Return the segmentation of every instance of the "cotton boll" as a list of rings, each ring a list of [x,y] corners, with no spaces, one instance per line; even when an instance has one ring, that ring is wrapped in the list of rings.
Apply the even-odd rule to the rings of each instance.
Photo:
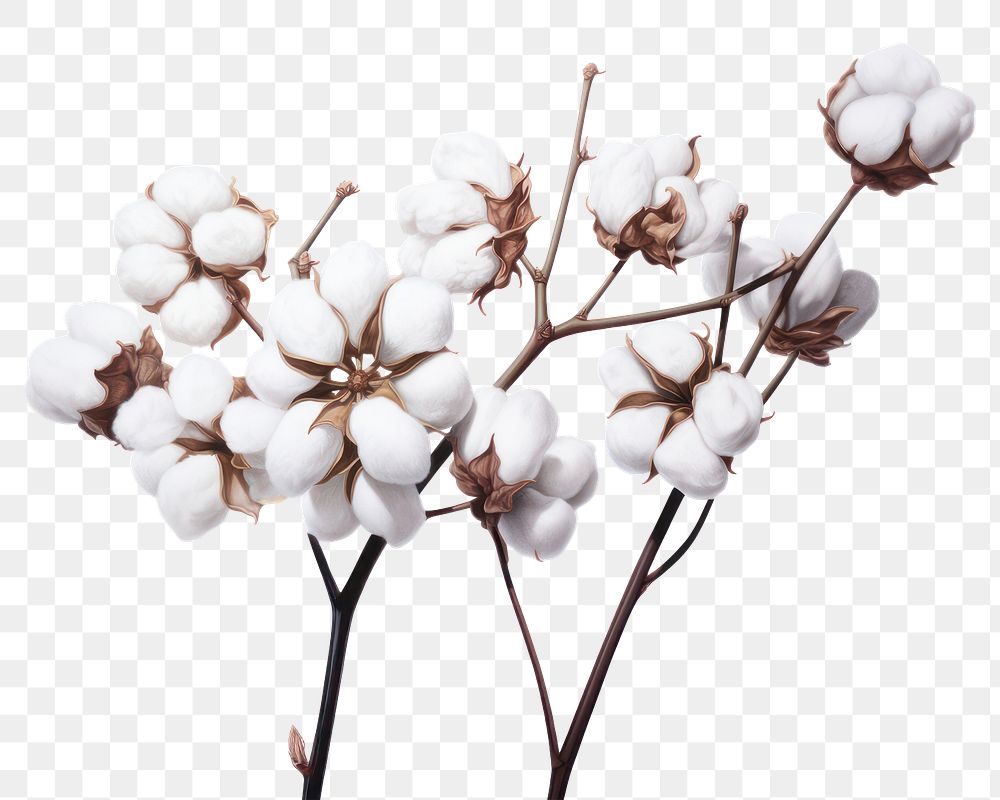
[[[226,366],[218,359],[199,354],[191,354],[182,359],[173,369],[169,378],[168,392],[173,400],[177,412],[184,418],[209,427],[228,404],[233,391],[233,378]]]
[[[414,484],[426,477],[430,469],[430,456],[427,433],[423,426],[391,400],[384,397],[371,397],[357,404],[351,411],[348,423],[349,434],[357,445],[360,459],[365,470],[377,480],[394,484]]]
[[[155,244],[170,248],[182,248],[186,242],[184,231],[158,204],[148,199],[144,198],[128,204],[121,209],[115,217],[113,233],[118,246],[124,250],[140,244]]]
[[[607,142],[589,164],[590,174],[590,190],[588,201],[602,227],[610,233],[617,234],[627,220],[643,207],[649,204],[656,181],[653,158],[645,148],[636,145],[619,142]],[[660,202],[667,200],[665,195]]]
[[[301,499],[301,506],[305,525],[308,532],[325,541],[333,541],[345,538],[357,528],[359,523],[345,492],[346,481],[345,475],[341,474],[311,488]]]
[[[162,327],[167,336],[177,342],[193,346],[205,346],[210,344],[218,337],[232,313],[232,306],[226,296],[222,281],[201,277],[180,286],[174,294],[162,307],[159,314]]]
[[[116,440],[128,450],[153,450],[171,442],[181,434],[186,422],[177,412],[169,395],[164,389],[154,386],[143,386],[138,388],[130,398],[119,406],[113,422],[112,429]]]
[[[334,364],[342,359],[347,332],[343,324],[326,300],[318,294],[312,281],[301,280],[288,283],[275,297],[268,315],[268,326],[276,341],[291,355],[326,364]]]
[[[452,428],[451,436],[457,443],[457,450],[460,457],[467,462],[487,451],[493,433],[497,416],[507,400],[507,393],[495,386],[484,386],[475,390],[471,407],[463,419]]]
[[[683,201],[685,213],[685,220],[673,242],[679,249],[697,240],[705,227],[707,219],[706,212],[701,202],[697,184],[692,180],[683,176],[668,176],[657,181],[652,193],[651,206],[658,207],[668,200],[671,192],[677,193]]]
[[[371,533],[384,539],[390,546],[399,547],[410,541],[425,522],[425,512],[415,485],[399,485],[379,482],[362,470],[357,479],[353,490],[352,509],[362,527]]]
[[[30,354],[28,361],[28,383],[31,388],[30,396],[38,401],[32,407],[54,421],[77,421],[80,417],[79,412],[96,407],[104,401],[107,391],[97,380],[94,373],[108,364],[110,360],[106,352],[85,343],[64,336],[45,341]]]
[[[654,173],[657,180],[669,176],[677,176],[686,175],[693,163],[693,155],[689,140],[678,134],[672,134],[652,138],[645,141],[641,146],[651,155],[654,166]]]
[[[780,325],[786,329],[815,318],[828,308],[840,282],[843,271],[842,261],[836,241],[829,235],[818,249],[801,276],[779,321]],[[820,215],[809,212],[801,212],[784,217],[775,229],[774,242],[789,253],[802,254],[819,231],[824,221]],[[786,276],[762,287],[748,296],[756,313],[761,313],[760,319],[765,319],[779,296],[788,277]]]
[[[426,236],[422,234],[413,234],[404,239],[397,254],[397,259],[401,272],[405,275],[420,275],[427,252],[443,237],[439,236]]]
[[[781,248],[770,239],[763,237],[747,237],[740,240],[734,282],[734,288],[743,285],[776,267],[784,261],[785,255]],[[703,255],[700,261],[703,283],[706,293],[713,297],[725,294],[729,255],[728,250]]]
[[[498,197],[505,198],[511,193],[512,185],[508,160],[496,140],[471,132],[458,132],[442,135],[435,144],[431,156],[432,169],[438,178],[481,184]]]
[[[141,328],[134,315],[116,306],[99,302],[91,302],[72,305],[65,316],[68,333],[75,340],[89,344],[106,352],[110,357],[118,354],[122,350],[119,343],[139,346],[141,335]]]
[[[602,382],[610,394],[616,399],[631,392],[644,391],[655,392],[656,387],[652,380],[649,372],[625,346],[618,346],[605,351],[599,359],[598,366],[600,377]]]
[[[256,397],[268,405],[283,408],[287,406],[297,397],[317,384],[318,380],[291,368],[282,357],[276,345],[270,344],[264,346],[248,359],[245,376],[249,387]]]
[[[187,256],[158,244],[136,244],[125,250],[120,256],[117,267],[117,277],[122,290],[133,300],[143,305],[152,305],[168,297],[189,274],[191,269]]]
[[[265,468],[252,468],[243,470],[242,474],[247,484],[247,491],[250,498],[258,503],[264,504],[281,502],[284,498],[271,479]]]
[[[576,516],[572,507],[563,500],[546,496],[526,487],[515,496],[512,510],[502,515],[498,525],[500,533],[511,548],[523,555],[541,560],[548,560],[560,554],[566,548],[576,528]]]
[[[596,461],[594,445],[574,437],[562,436],[555,439],[544,455],[532,488],[545,495],[569,501],[581,493],[596,472]]]
[[[719,370],[712,373],[710,379],[696,388],[694,395],[694,420],[705,443],[712,451],[721,456],[734,456],[744,451],[755,442],[758,436],[763,412],[763,405],[760,393],[743,375]]]
[[[233,205],[233,195],[229,184],[220,173],[213,169],[199,166],[180,166],[169,169],[154,182],[152,189],[153,200],[168,213],[179,219],[190,227],[194,226],[202,215],[211,212],[220,211]]]
[[[161,514],[167,524],[180,539],[189,540],[197,538],[223,523],[228,511],[221,494],[221,468],[215,455],[195,455],[184,459],[168,469],[160,479],[156,495]]]
[[[350,342],[357,344],[364,325],[375,310],[390,278],[385,260],[382,254],[366,242],[356,241],[344,244],[330,255],[321,266],[320,293],[325,301],[336,308],[347,322]]]
[[[689,419],[675,427],[653,454],[653,462],[658,472],[664,479],[686,495],[695,499],[709,499],[718,496],[724,489],[728,480],[728,471],[722,459],[706,445],[694,421]]]
[[[444,235],[426,252],[421,269],[421,277],[443,284],[451,293],[463,293],[470,292],[491,281],[500,268],[500,261],[488,244],[492,238],[499,235],[498,229],[488,223]]]
[[[861,331],[877,310],[879,301],[879,287],[874,278],[866,272],[858,270],[844,270],[838,289],[831,302],[831,307],[843,306],[857,308],[857,311],[840,324],[836,334],[845,341],[849,341]]]
[[[424,423],[440,430],[449,428],[464,417],[472,405],[472,389],[465,367],[457,356],[448,352],[442,352],[431,357],[409,372],[391,381],[392,386],[403,402],[408,413]]]
[[[453,310],[450,296],[445,288],[438,283],[418,277],[406,277],[393,284],[387,292],[382,314],[382,337],[379,359],[384,365],[398,362],[411,355],[442,349],[451,337],[453,326]]]
[[[827,112],[834,121],[838,120],[844,109],[852,102],[865,96],[864,91],[854,75],[848,77],[844,84],[830,103]]]
[[[946,87],[938,87],[929,90],[915,101],[915,113],[909,123],[913,149],[919,159],[929,168],[935,167],[948,160],[951,153],[970,137],[973,129],[975,106],[971,98],[960,91]]]
[[[40,395],[29,379],[25,387],[27,400],[30,407],[51,421],[62,423],[78,423],[81,415],[77,412],[68,412],[61,409]]]
[[[871,53],[863,57],[856,65],[855,77],[862,89],[870,95],[897,92],[914,99],[940,83],[940,77],[937,69],[932,62],[908,45],[900,43]]]
[[[636,329],[631,339],[634,349],[661,374],[678,382],[686,381],[703,358],[703,350],[698,338],[691,333],[685,325],[672,320],[662,320],[644,324]]]
[[[165,472],[178,462],[185,452],[180,446],[171,443],[152,450],[135,450],[131,456],[131,468],[137,484],[144,493],[155,496],[161,479]]]
[[[715,179],[707,179],[698,184],[698,195],[705,217],[705,223],[700,234],[676,251],[679,257],[690,258],[706,252],[728,250],[731,226],[730,218],[737,205],[739,199],[737,189],[727,181]]]
[[[204,213],[192,229],[192,246],[205,263],[217,265],[249,265],[256,261],[264,251],[266,236],[266,228],[263,218],[258,212],[238,207],[230,207],[221,211]]]
[[[652,457],[668,416],[668,409],[663,406],[651,406],[642,408],[626,409],[613,414],[607,421],[605,436],[607,450],[615,464],[625,472],[645,475],[649,471]]]
[[[579,492],[571,498],[567,498],[566,501],[571,507],[575,509],[590,501],[596,492],[599,480],[599,473],[595,462],[592,470],[590,474]]]
[[[915,112],[915,104],[903,94],[883,94],[860,98],[845,108],[837,124],[837,137],[845,149],[853,152],[854,158],[863,165],[876,165],[888,159],[898,148],[902,141],[906,126]]]
[[[250,454],[264,451],[275,429],[283,417],[281,410],[252,397],[241,397],[226,405],[220,420],[220,427],[228,448],[235,453]]]
[[[343,444],[343,436],[337,428],[329,425],[320,425],[310,429],[323,407],[323,402],[307,401],[292,406],[285,414],[274,430],[266,449],[266,468],[275,486],[283,496],[290,497],[299,496],[322,479],[340,454]]]
[[[434,235],[443,234],[450,226],[486,221],[486,204],[483,195],[466,182],[453,180],[441,180],[406,187],[397,194],[397,211],[401,227],[408,234],[419,233]]]
[[[558,426],[558,416],[550,401],[539,391],[532,389],[523,389],[510,394],[497,415],[494,425],[494,441],[496,453],[500,461],[499,476],[504,482],[511,484],[535,477],[541,466],[544,455],[555,439]]]

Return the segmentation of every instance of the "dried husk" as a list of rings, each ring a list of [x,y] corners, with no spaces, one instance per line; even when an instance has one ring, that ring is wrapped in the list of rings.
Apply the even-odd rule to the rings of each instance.
[[[472,498],[470,512],[488,531],[496,531],[500,516],[512,510],[514,498],[522,489],[535,482],[530,479],[511,484],[505,483],[499,476],[500,460],[496,453],[494,440],[491,436],[490,445],[485,452],[466,462],[460,457],[457,444],[454,448],[453,459],[450,470],[460,491]]]
[[[787,356],[796,351],[799,359],[820,366],[830,365],[829,351],[846,345],[844,340],[836,333],[842,323],[857,311],[856,307],[838,306],[829,308],[817,317],[787,330],[775,325],[763,344],[771,354]]]

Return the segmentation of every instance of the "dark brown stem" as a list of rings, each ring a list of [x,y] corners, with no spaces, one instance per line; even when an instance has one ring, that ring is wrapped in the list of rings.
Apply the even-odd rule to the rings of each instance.
[[[698,520],[686,539],[668,559],[656,569],[651,571],[644,582],[642,590],[644,592],[659,578],[667,572],[685,555],[699,535],[705,523],[714,503],[714,498],[706,501]]]
[[[534,674],[544,717],[549,749],[551,765],[554,769],[558,765],[559,753],[558,736],[556,730],[554,717],[541,664],[509,570],[509,560],[507,548],[499,532],[493,529],[490,534],[494,544],[500,568],[519,627],[527,650]]]
[[[787,375],[796,361],[799,354],[797,350],[789,354],[778,371],[769,383],[762,393],[762,401],[766,403],[774,393],[783,380]]]
[[[565,797],[574,764],[618,645],[626,627],[632,611],[641,595],[655,556],[685,496],[678,490],[673,488],[640,555],[611,622],[559,754],[559,763],[552,769],[548,796],[550,800]]]
[[[740,240],[742,226],[748,212],[748,207],[744,204],[738,204],[731,217],[732,228],[725,289],[727,295],[733,291],[734,287]],[[718,368],[722,363],[728,324],[732,303],[725,303],[721,309],[716,349],[713,366]]]
[[[293,279],[299,279],[308,278],[311,265],[308,252],[341,204],[346,198],[358,192],[358,187],[350,181],[343,181],[337,187],[335,197],[317,223],[307,238],[288,262],[291,273]]]
[[[259,339],[263,341],[264,335],[262,326],[243,303],[236,297],[230,297],[231,304],[238,314],[247,324]]]
[[[582,320],[586,320],[593,309],[600,300],[617,277],[629,258],[625,258],[618,261],[606,277],[601,285],[592,297],[581,308],[574,318]]]
[[[805,249],[795,260],[793,269],[781,291],[768,316],[762,324],[759,333],[741,365],[739,372],[744,375],[748,374],[765,342],[783,312],[798,281],[814,255],[832,231],[832,229],[858,193],[864,188],[863,184],[853,183],[837,206],[824,222],[820,229]]]
[[[468,509],[471,508],[472,501],[468,501],[436,509],[425,511],[425,517],[429,519]]]

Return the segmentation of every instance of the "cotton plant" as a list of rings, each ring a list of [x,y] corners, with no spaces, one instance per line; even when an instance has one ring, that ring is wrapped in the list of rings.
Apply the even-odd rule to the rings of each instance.
[[[850,67],[821,104],[826,141],[851,167],[847,192],[828,216],[794,212],[759,234],[743,236],[749,212],[735,185],[704,176],[694,136],[643,130],[641,143],[605,142],[592,158],[583,131],[596,65],[586,65],[563,195],[546,240],[534,255],[530,170],[509,160],[497,140],[474,132],[444,133],[430,152],[431,181],[399,191],[396,207],[404,239],[394,264],[368,242],[345,242],[320,260],[310,252],[325,224],[357,187],[346,180],[306,241],[288,260],[292,279],[280,287],[263,322],[250,313],[246,275],[264,273],[273,212],[261,210],[212,169],[180,166],[167,171],[115,219],[119,281],[125,294],[156,315],[165,337],[192,347],[209,347],[244,322],[262,340],[240,376],[232,374],[211,352],[194,352],[169,365],[152,329],[118,306],[94,303],[69,308],[65,335],[41,344],[29,358],[26,392],[31,405],[48,418],[106,437],[129,452],[139,488],[155,496],[165,523],[185,540],[204,536],[235,510],[256,518],[263,506],[298,497],[308,541],[327,591],[333,619],[326,677],[312,746],[293,726],[288,737],[289,758],[303,776],[303,797],[321,797],[351,625],[369,576],[388,546],[405,547],[432,518],[467,514],[471,532],[485,529],[521,632],[539,694],[551,768],[548,798],[566,797],[577,756],[622,635],[640,598],[693,547],[715,502],[724,502],[740,459],[765,459],[764,446],[753,447],[770,415],[764,410],[796,362],[828,367],[874,317],[880,300],[877,280],[865,271],[846,267],[831,233],[853,200],[865,187],[891,195],[926,184],[955,162],[972,131],[974,108],[969,97],[943,86],[933,64],[904,45],[867,55]],[[518,598],[509,551],[522,555],[519,570],[541,570],[590,532],[578,522],[600,485],[602,462],[633,475],[636,483],[672,487],[640,552],[566,732],[559,736],[543,665]],[[516,386],[530,365],[561,339],[601,330],[626,331],[594,365],[611,398],[602,447],[559,431],[558,410],[538,388]],[[452,340],[456,294],[478,301],[524,274],[532,283],[532,322],[521,350],[491,386],[474,387]],[[592,214],[596,244],[617,259],[594,292],[561,322],[550,318],[548,298],[564,227],[574,200],[581,215]],[[653,265],[700,272],[707,299],[617,316],[594,315],[605,293],[637,253]],[[344,540],[360,528],[368,534],[344,583],[337,583],[325,553],[324,541]],[[698,522],[659,567],[654,561],[685,498],[705,500]],[[425,510],[420,493],[448,461],[459,501]],[[733,305],[755,337],[739,364],[726,361],[726,335]],[[763,388],[752,372],[764,350],[781,357]],[[718,311],[717,329],[699,328],[689,317]],[[576,179],[588,164],[589,191],[576,194]],[[479,558],[479,539],[472,537],[469,558]]]

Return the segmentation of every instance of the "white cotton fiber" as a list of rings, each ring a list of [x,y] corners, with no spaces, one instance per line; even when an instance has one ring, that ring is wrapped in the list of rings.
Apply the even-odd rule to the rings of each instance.
[[[293,369],[285,362],[276,345],[268,343],[249,357],[246,368],[246,379],[249,387],[256,397],[268,405],[283,408],[287,406],[297,397],[317,384],[318,380]]]
[[[780,247],[770,239],[765,237],[747,237],[741,238],[734,279],[734,288],[738,288],[782,263],[785,255]],[[703,284],[706,292],[712,298],[725,293],[728,268],[729,254],[728,249],[705,254],[700,260]]]
[[[863,165],[876,165],[888,159],[898,148],[902,141],[906,126],[915,112],[915,106],[912,100],[902,94],[881,94],[858,99],[845,108],[837,123],[837,137],[846,150],[853,151],[854,158]]]
[[[720,457],[710,450],[703,440],[693,420],[689,419],[674,427],[655,453],[652,460],[661,477],[686,495],[696,499],[709,499],[718,496],[726,486],[728,479],[728,471]]]
[[[844,271],[837,291],[831,302],[832,307],[843,306],[857,308],[857,311],[840,324],[836,333],[845,341],[849,341],[861,331],[877,310],[879,302],[879,287],[874,278],[866,272],[852,269]]]
[[[500,533],[511,548],[523,555],[541,560],[548,560],[560,554],[571,540],[576,524],[576,516],[572,507],[562,499],[548,497],[530,488],[524,488],[515,497],[512,510],[500,516],[499,527]]]
[[[211,344],[220,334],[233,312],[232,306],[226,295],[222,281],[200,277],[195,280],[183,284],[163,306],[159,315],[162,328],[167,336],[177,342],[193,346],[206,346]]]
[[[205,426],[210,426],[228,404],[233,391],[233,378],[226,366],[217,358],[199,354],[192,354],[183,358],[173,369],[169,377],[168,391],[179,414],[184,418]]]
[[[502,199],[510,195],[512,184],[508,161],[496,140],[473,132],[459,132],[442,135],[436,142],[431,155],[431,167],[438,178],[481,184]]]
[[[615,464],[624,471],[635,474],[647,474],[651,465],[651,460],[668,415],[668,409],[662,406],[648,407],[622,410],[610,417],[606,423],[605,440],[607,450]]]
[[[558,497],[568,502],[580,494],[596,472],[596,459],[594,445],[575,437],[561,436],[555,439],[544,455],[532,488],[550,497]]]
[[[438,236],[426,236],[422,234],[413,234],[404,239],[397,254],[397,261],[402,274],[420,276],[424,260],[428,252],[442,237]]]
[[[642,146],[652,157],[656,179],[672,176],[679,176],[686,175],[693,163],[692,151],[688,139],[678,134],[654,137],[645,141]]]
[[[720,370],[713,373],[708,381],[696,388],[694,396],[694,420],[705,444],[719,456],[735,456],[744,451],[755,442],[759,434],[763,409],[760,393],[743,375]]]
[[[80,421],[80,415],[76,412],[68,412],[61,409],[39,394],[30,380],[26,383],[25,390],[26,398],[30,407],[51,421],[62,423],[75,423]]]
[[[30,397],[38,400],[33,405],[37,411],[56,421],[79,420],[79,412],[96,407],[105,399],[106,391],[93,374],[108,364],[109,358],[105,352],[88,344],[64,336],[45,341],[30,354],[28,361],[28,383],[31,388]]]
[[[220,211],[233,205],[233,195],[228,181],[216,170],[199,166],[179,166],[168,170],[154,182],[152,192],[153,199],[159,206],[192,228],[201,216],[209,212]]]
[[[277,488],[264,468],[252,468],[243,471],[243,476],[247,483],[247,491],[251,499],[261,504],[278,503],[285,499]]]
[[[726,181],[715,179],[707,179],[698,183],[698,195],[705,217],[705,222],[700,234],[677,250],[677,255],[683,258],[692,258],[707,252],[728,251],[731,234],[730,218],[739,200],[738,193],[734,185]]]
[[[326,364],[334,364],[342,360],[346,334],[343,324],[326,300],[318,294],[312,281],[296,280],[288,284],[275,295],[267,320],[270,331],[286,352],[291,355]]]
[[[186,256],[157,244],[136,244],[121,253],[117,267],[117,278],[122,289],[130,298],[143,305],[152,305],[169,296],[188,275],[191,268]]]
[[[197,538],[223,523],[228,511],[221,494],[221,468],[215,455],[195,455],[184,459],[168,469],[160,479],[156,495],[161,514],[167,524],[180,539],[189,540]]]
[[[329,425],[319,425],[310,431],[311,426],[324,406],[322,402],[309,401],[296,404],[289,409],[275,428],[266,449],[266,468],[275,486],[283,496],[292,497],[301,495],[323,478],[340,453],[343,445],[343,436],[337,428]]]
[[[909,123],[913,150],[929,169],[938,166],[950,158],[972,134],[974,124],[975,104],[968,95],[948,87],[938,87],[929,90],[915,101],[915,113]]]
[[[838,287],[843,271],[843,265],[837,244],[832,236],[828,236],[804,270],[779,321],[782,326],[788,328],[813,319],[827,309]],[[774,242],[785,251],[799,255],[804,252],[823,224],[823,217],[811,212],[800,212],[785,217],[777,225],[774,235]],[[787,277],[768,283],[750,295],[750,303],[762,319],[766,318],[772,305],[777,301]]]
[[[595,462],[593,469],[579,492],[565,501],[574,509],[578,508],[592,499],[596,491],[599,480],[599,473]]]
[[[898,92],[913,99],[940,83],[940,77],[937,69],[932,62],[909,45],[901,43],[867,54],[857,62],[855,73],[855,77],[862,89],[868,94]]]
[[[404,404],[407,412],[424,423],[440,430],[449,428],[464,417],[472,405],[472,388],[464,364],[454,353],[442,352],[431,357],[409,372],[390,382]]]
[[[192,230],[192,246],[205,263],[217,265],[249,265],[256,261],[265,250],[266,228],[262,217],[258,212],[245,208],[232,207],[216,212],[209,212],[202,215]]]
[[[404,232],[410,234],[419,233],[431,235],[443,234],[450,226],[486,221],[486,205],[483,195],[466,182],[454,180],[439,180],[406,187],[397,194],[397,211],[400,224]]]
[[[600,150],[595,158],[589,162],[590,178],[590,190],[588,201],[603,228],[613,234],[617,234],[625,222],[642,207],[650,204],[655,181],[654,162],[648,151],[639,146],[620,142],[608,142]]]
[[[119,211],[114,220],[114,235],[117,245],[124,250],[139,244],[156,244],[171,248],[182,248],[186,241],[184,231],[158,204],[146,198],[128,204]]]
[[[698,338],[690,332],[686,326],[673,320],[660,320],[642,325],[633,332],[632,343],[635,350],[661,374],[678,382],[686,381],[703,358],[703,350]]]
[[[154,386],[142,386],[137,389],[130,399],[119,406],[112,427],[116,440],[125,448],[131,450],[153,450],[171,442],[180,435],[185,426],[186,422],[177,412],[169,395],[164,389]]]
[[[510,484],[535,477],[541,465],[543,457],[555,438],[558,426],[558,415],[547,397],[535,389],[522,389],[510,394],[497,415],[494,425],[494,441],[497,455],[500,459],[499,478]]]
[[[324,483],[315,486],[302,496],[301,505],[305,527],[308,532],[325,541],[333,541],[345,538],[357,528],[359,523],[345,494],[345,475],[341,474]]]
[[[220,427],[228,448],[235,453],[248,454],[264,451],[275,429],[284,415],[281,409],[268,405],[255,397],[241,397],[226,405],[220,421]]]
[[[618,346],[605,351],[601,356],[598,363],[598,367],[601,380],[608,391],[616,401],[625,394],[638,391],[656,391],[656,387],[652,380],[649,372],[625,346]]]
[[[849,104],[862,97],[866,94],[858,82],[855,76],[853,75],[848,77],[844,84],[830,103],[827,111],[834,121],[838,120],[843,111]]]
[[[485,452],[489,445],[497,416],[507,400],[507,393],[495,386],[484,386],[476,389],[470,409],[464,418],[453,427],[451,434],[458,444],[458,453],[466,463]]]
[[[684,202],[685,218],[683,225],[674,238],[675,246],[680,249],[698,240],[706,225],[707,216],[700,197],[697,184],[692,180],[683,176],[668,176],[657,181],[653,190],[650,205],[658,207],[668,200],[671,192],[678,194]]]
[[[357,445],[360,459],[365,470],[376,480],[394,484],[415,484],[427,476],[430,468],[430,457],[427,433],[423,426],[391,400],[384,397],[373,397],[362,401],[352,408],[348,422],[349,434]]]
[[[382,315],[382,339],[379,357],[382,364],[390,364],[419,353],[438,350],[445,346],[452,335],[453,323],[453,310],[450,296],[445,288],[438,283],[418,277],[406,277],[396,283],[388,290]]]
[[[346,243],[330,254],[321,266],[320,293],[325,301],[336,308],[347,322],[350,341],[356,344],[365,324],[376,308],[379,300],[388,283],[389,275],[383,254],[366,242],[355,241]]]
[[[426,518],[419,494],[414,485],[398,485],[379,482],[362,471],[358,477],[354,488],[352,505],[353,511],[361,525],[370,533],[384,538],[389,545],[399,547],[410,541],[422,526]]]
[[[102,350],[110,356],[116,355],[122,350],[119,343],[139,345],[142,329],[134,315],[116,306],[100,302],[90,302],[72,305],[65,316],[68,333],[75,340],[89,344]]]
[[[131,468],[137,484],[144,493],[155,496],[162,476],[184,455],[185,451],[176,444],[170,443],[155,449],[146,451],[140,450],[133,451],[131,457]]]
[[[425,254],[420,273],[422,277],[441,283],[452,293],[464,293],[471,292],[491,281],[500,268],[500,261],[489,245],[491,239],[499,235],[498,229],[488,223],[471,228],[447,234],[441,237]]]

